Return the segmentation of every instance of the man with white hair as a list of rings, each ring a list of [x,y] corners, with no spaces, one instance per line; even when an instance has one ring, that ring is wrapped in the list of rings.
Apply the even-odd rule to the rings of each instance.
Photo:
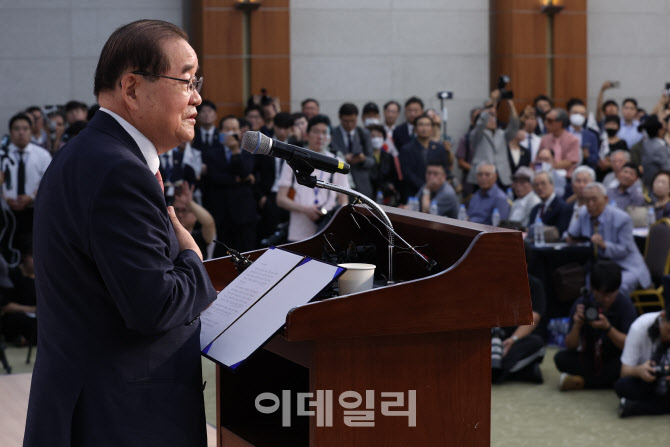
[[[554,186],[553,179],[550,172],[542,171],[535,174],[533,185],[533,189],[542,202],[534,207],[530,214],[530,222],[534,223],[539,216],[545,226],[552,226],[558,228],[558,234],[561,235],[566,231],[570,222],[570,208],[554,190]]]
[[[527,228],[530,222],[529,220],[532,209],[541,202],[540,198],[534,193],[532,185],[534,174],[530,168],[523,166],[517,170],[513,176],[512,188],[516,198],[513,203],[509,215],[508,220],[520,223],[523,227]]]
[[[633,238],[631,217],[623,211],[614,206],[608,206],[608,200],[607,191],[601,183],[593,182],[585,186],[583,194],[586,209],[581,212],[578,219],[572,221],[568,229],[568,242],[571,243],[577,240],[589,239],[594,247],[594,253],[598,259],[609,259],[617,263],[622,268],[622,280],[620,292],[627,296],[640,285],[645,288],[651,286],[650,274]]]
[[[501,221],[508,218],[510,206],[507,198],[504,192],[498,187],[496,183],[498,179],[495,166],[491,163],[483,162],[477,166],[477,183],[479,187],[478,191],[473,194],[468,207],[468,212],[469,220],[473,222],[491,225],[493,212],[496,208],[500,215]]]
[[[569,204],[573,204],[572,216],[570,222],[576,221],[579,217],[580,212],[585,209],[585,202],[583,194],[585,188],[588,184],[596,181],[596,175],[594,170],[590,167],[586,165],[581,165],[576,168],[571,179],[571,183],[573,194],[565,202]]]

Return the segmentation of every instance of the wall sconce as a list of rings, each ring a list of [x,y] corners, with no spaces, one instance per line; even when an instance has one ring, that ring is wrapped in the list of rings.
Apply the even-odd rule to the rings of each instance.
[[[245,12],[249,12],[253,11],[257,9],[261,6],[261,1],[251,0],[237,0],[235,4],[235,8],[239,10],[241,10]]]
[[[540,11],[550,17],[552,17],[559,12],[564,9],[563,5],[556,4],[553,0],[544,0],[543,5]]]

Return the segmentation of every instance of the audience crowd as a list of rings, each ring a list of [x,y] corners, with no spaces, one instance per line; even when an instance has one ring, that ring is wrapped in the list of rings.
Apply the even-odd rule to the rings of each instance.
[[[638,317],[631,301],[631,293],[661,280],[652,276],[634,239],[633,228],[647,226],[670,216],[670,99],[665,93],[648,113],[631,97],[620,103],[605,98],[613,83],[604,82],[592,113],[581,98],[570,99],[565,108],[555,107],[551,98],[541,94],[522,110],[498,89],[470,112],[470,129],[454,140],[441,134],[441,115],[414,96],[401,103],[392,99],[381,106],[370,101],[360,110],[354,103],[342,103],[335,120],[321,113],[318,99],[306,98],[298,111],[283,111],[278,100],[264,94],[250,98],[242,116],[220,116],[214,103],[204,98],[198,110],[195,139],[160,156],[160,172],[165,186],[166,200],[209,258],[225,254],[225,248],[215,240],[242,252],[268,245],[309,238],[325,226],[337,207],[349,204],[349,197],[328,190],[310,189],[298,184],[291,168],[281,159],[253,155],[239,147],[244,131],[258,131],[272,138],[346,161],[352,167],[348,176],[314,170],[315,177],[357,191],[380,203],[482,224],[505,226],[523,231],[529,246],[538,241],[587,245],[593,248],[593,256],[586,266],[585,292],[572,305],[564,349],[555,356],[563,391],[588,387],[614,387],[621,398],[620,415],[670,411],[666,395],[659,396],[660,365],[669,363],[670,326],[665,309]],[[80,132],[98,108],[71,100],[65,106],[47,109],[34,105],[11,117],[0,151],[2,230],[0,234],[0,327],[7,341],[21,344],[34,343],[37,317],[30,245],[34,202],[42,175],[57,152]],[[534,325],[504,329],[502,369],[492,372],[495,383],[511,378],[542,383],[538,366],[544,355],[544,335],[538,329],[540,319],[546,319],[551,285],[531,276]]]

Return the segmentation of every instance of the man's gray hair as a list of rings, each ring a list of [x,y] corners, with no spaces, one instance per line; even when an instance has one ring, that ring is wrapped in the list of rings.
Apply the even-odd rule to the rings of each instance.
[[[547,170],[542,170],[538,172],[535,172],[534,179],[535,180],[541,175],[546,174],[547,177],[550,184],[554,184],[553,173]]]
[[[603,184],[599,182],[592,182],[588,184],[587,184],[584,189],[585,191],[591,189],[597,189],[601,192],[603,196],[607,196],[607,190]]]
[[[627,150],[620,149],[613,151],[610,155],[610,157],[618,153],[621,154],[623,154],[626,161],[626,162],[630,162],[631,160],[631,156],[629,151]]]
[[[595,182],[596,178],[596,175],[594,170],[590,167],[585,165],[581,165],[576,168],[573,172],[572,179],[574,180],[577,175],[583,173],[585,173],[589,175],[591,179],[591,182]]]

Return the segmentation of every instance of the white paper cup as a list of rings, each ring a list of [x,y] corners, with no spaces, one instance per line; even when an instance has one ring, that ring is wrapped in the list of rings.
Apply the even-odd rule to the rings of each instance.
[[[372,264],[357,263],[338,264],[339,267],[342,267],[348,269],[338,280],[340,295],[347,295],[372,289],[374,277],[374,273],[376,266]]]

